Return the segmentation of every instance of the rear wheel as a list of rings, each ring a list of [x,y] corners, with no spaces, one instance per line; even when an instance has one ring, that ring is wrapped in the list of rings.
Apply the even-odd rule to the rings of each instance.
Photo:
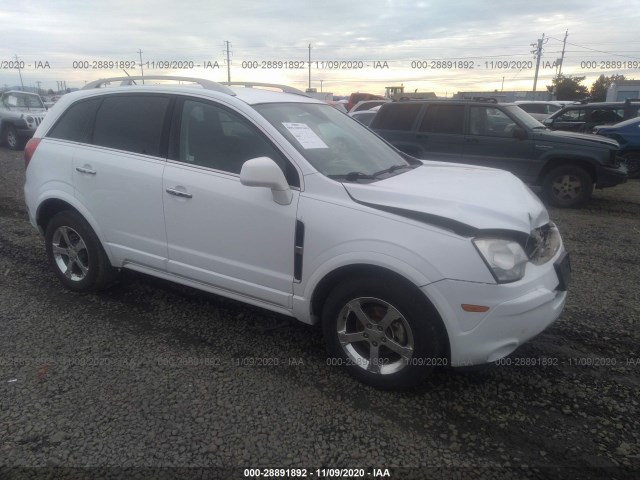
[[[552,169],[544,178],[542,187],[544,196],[550,204],[558,207],[571,208],[575,208],[581,206],[591,198],[593,187],[593,181],[589,173],[579,166],[567,165]]]
[[[623,155],[623,157],[625,160],[627,168],[629,178],[636,178],[640,177],[640,152],[637,151],[633,152],[629,152]]]
[[[68,289],[79,292],[83,292],[99,290],[108,286],[115,277],[116,272],[111,265],[97,236],[93,230],[83,217],[74,211],[63,211],[54,216],[47,226],[45,238],[47,255],[51,266],[54,272],[59,279]]]
[[[328,297],[323,312],[323,327],[331,364],[344,366],[350,374],[362,382],[379,388],[392,389],[405,388],[419,384],[439,364],[446,364],[446,360],[440,357],[441,341],[432,309],[425,299],[417,298],[415,291],[397,283],[391,283],[373,279],[348,279],[339,284]]]

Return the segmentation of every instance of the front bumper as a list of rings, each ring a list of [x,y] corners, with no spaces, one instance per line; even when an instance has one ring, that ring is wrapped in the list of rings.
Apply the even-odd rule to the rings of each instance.
[[[506,284],[486,284],[452,280],[443,280],[421,288],[432,301],[442,316],[449,337],[451,358],[449,363],[453,366],[466,366],[493,362],[510,354],[518,347],[541,332],[559,318],[565,304],[567,292],[563,291],[554,265],[564,253],[562,249],[552,261],[540,266],[528,263],[525,277],[517,282]],[[465,312],[460,304],[485,305],[490,309],[483,313]]]
[[[612,187],[626,182],[628,178],[626,166],[624,164],[616,167],[599,166],[596,171],[596,179],[595,188],[601,188]]]
[[[35,133],[36,129],[26,128],[18,128],[17,130],[16,128],[17,135],[22,139],[28,139],[32,138]]]

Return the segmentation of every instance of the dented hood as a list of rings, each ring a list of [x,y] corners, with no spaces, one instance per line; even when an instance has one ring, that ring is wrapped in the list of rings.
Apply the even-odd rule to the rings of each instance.
[[[533,229],[549,222],[548,214],[543,204],[524,183],[507,171],[466,165],[436,162],[426,162],[421,166],[386,179],[367,184],[351,183],[343,184],[349,194],[356,202],[383,210],[420,218],[410,213],[423,214],[426,222],[460,231],[454,226],[469,227],[475,230],[500,229],[517,231],[529,234]]]

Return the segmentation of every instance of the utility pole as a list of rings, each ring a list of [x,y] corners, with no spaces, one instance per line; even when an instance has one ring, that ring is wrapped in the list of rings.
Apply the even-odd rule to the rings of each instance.
[[[566,30],[564,39],[563,44],[563,48],[559,66],[558,75],[556,76],[560,77],[561,76],[563,60],[564,58],[566,43],[568,34],[568,30]]]
[[[531,52],[537,60],[536,65],[535,75],[534,79],[533,92],[536,92],[536,89],[539,69],[540,61],[542,53],[542,47],[545,42],[544,34],[543,32],[542,38],[537,40],[537,44],[531,44],[531,46],[537,47]]]
[[[37,81],[36,83],[37,85],[37,89],[39,95],[41,92],[41,81]]]
[[[310,91],[311,87],[311,44],[309,44],[308,47],[309,55],[308,53],[309,72],[308,77],[309,75],[308,82],[308,88]]]
[[[323,80],[319,80],[320,82],[321,92],[323,92]]]
[[[23,80],[21,73],[19,58],[18,57],[16,53],[15,58],[16,62],[20,79],[21,85],[22,90],[24,91],[24,87]]]
[[[231,52],[230,51],[230,47],[231,45],[229,41],[225,41],[226,47],[226,59],[227,67],[228,79],[228,83],[232,82],[231,81],[230,70],[230,56]]]
[[[141,75],[144,76],[143,67],[142,56],[143,50],[142,52],[140,48],[139,51],[138,50],[140,61]],[[144,77],[142,80],[144,86]]]

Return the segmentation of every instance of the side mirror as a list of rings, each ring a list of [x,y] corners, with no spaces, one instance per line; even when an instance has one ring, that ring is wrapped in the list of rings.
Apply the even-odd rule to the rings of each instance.
[[[283,173],[279,166],[271,159],[267,157],[259,157],[253,159],[247,160],[242,166],[240,174],[240,180],[243,185],[257,187],[266,187],[271,189],[274,201],[279,204],[284,205],[290,204],[293,198],[293,194]]]
[[[516,126],[513,130],[513,137],[518,139],[523,140],[527,139],[528,137],[527,133],[525,129],[519,126]]]

